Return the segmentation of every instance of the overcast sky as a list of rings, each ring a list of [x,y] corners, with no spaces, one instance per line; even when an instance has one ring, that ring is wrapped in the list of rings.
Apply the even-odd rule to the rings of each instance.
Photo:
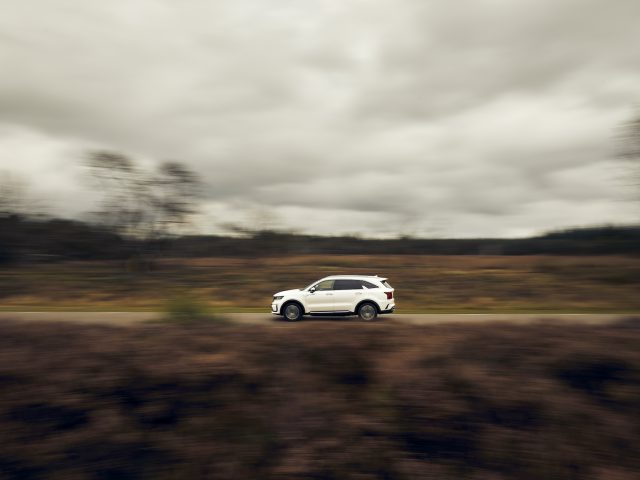
[[[202,175],[207,184],[206,206],[198,227],[203,232],[216,232],[226,222],[249,222],[313,233],[358,233],[367,235],[520,236],[566,226],[632,222],[640,215],[626,188],[625,169],[614,160],[615,130],[631,116],[640,99],[640,0],[218,0],[108,0],[0,0],[0,168],[28,178],[31,192],[51,213],[77,217],[90,209],[98,194],[89,190],[80,159],[87,148],[107,148],[126,153],[148,164],[168,159],[181,160]]]

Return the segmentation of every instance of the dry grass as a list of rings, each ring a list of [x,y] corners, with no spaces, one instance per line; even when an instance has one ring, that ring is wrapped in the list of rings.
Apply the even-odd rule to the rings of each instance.
[[[615,257],[501,256],[373,256],[308,255],[278,258],[223,258],[167,259],[158,262],[154,271],[134,274],[126,271],[120,263],[98,262],[75,262],[15,267],[0,271],[0,304],[5,308],[56,307],[97,308],[160,308],[166,300],[187,291],[211,307],[235,309],[250,308],[265,308],[275,291],[304,286],[322,276],[343,273],[378,274],[388,276],[397,290],[399,311],[544,311],[640,311],[640,258]]]
[[[637,319],[615,326],[504,325],[419,327],[351,322],[308,322],[258,328],[199,323],[128,328],[50,324],[0,323],[0,442],[0,478],[5,479],[244,479],[415,479],[632,480],[640,470],[640,323]]]

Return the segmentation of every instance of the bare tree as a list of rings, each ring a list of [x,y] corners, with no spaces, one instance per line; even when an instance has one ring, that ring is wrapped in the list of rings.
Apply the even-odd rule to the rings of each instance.
[[[636,113],[635,117],[622,126],[621,132],[619,138],[619,157],[622,159],[630,162],[633,169],[634,183],[638,186],[640,186],[640,111]]]
[[[130,157],[116,152],[106,151],[89,152],[87,164],[96,183],[102,190],[104,197],[98,211],[95,216],[97,223],[105,225],[126,237],[147,241],[163,239],[177,233],[190,221],[193,214],[197,211],[198,201],[202,194],[201,183],[195,173],[179,162],[172,161],[161,164],[157,171],[150,172],[139,168]]]
[[[197,211],[197,203],[203,193],[201,183],[195,174],[179,162],[169,161],[160,165],[158,171],[151,180],[150,189],[152,193],[152,203],[157,217],[156,230],[163,236],[178,232],[189,223],[192,217]]]
[[[631,180],[629,182],[633,188],[633,194],[636,200],[640,201],[640,109],[638,109],[635,115],[632,119],[622,126],[619,136],[619,147],[618,156],[623,160],[627,162],[631,171],[628,176]]]
[[[640,161],[640,112],[638,112],[635,117],[624,125],[623,128],[621,138],[621,145],[620,156],[623,158],[633,160]]]
[[[148,196],[143,174],[138,169],[130,158],[122,154],[108,151],[93,151],[88,156],[87,165],[94,180],[103,195],[102,201],[97,212],[94,212],[95,222],[105,226],[127,237],[142,237],[142,228],[146,219],[145,197]]]

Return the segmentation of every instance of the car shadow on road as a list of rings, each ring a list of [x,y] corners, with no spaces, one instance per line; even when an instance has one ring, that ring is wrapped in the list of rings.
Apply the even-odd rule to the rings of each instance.
[[[387,320],[387,319],[378,317],[372,321],[365,321],[356,316],[329,316],[319,315],[317,316],[304,316],[301,320],[295,321],[288,321],[279,316],[275,316],[271,321],[278,323],[289,323],[293,324],[298,323],[331,323],[338,322],[361,323],[374,323]]]

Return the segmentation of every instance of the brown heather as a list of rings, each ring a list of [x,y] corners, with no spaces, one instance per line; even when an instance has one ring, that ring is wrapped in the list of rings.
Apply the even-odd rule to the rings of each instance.
[[[147,325],[123,328],[66,324],[0,323],[0,479],[362,479],[490,479],[557,479],[632,480],[640,477],[640,321],[631,319],[618,325],[586,326],[546,323],[522,326],[499,324],[416,327],[381,321],[374,324],[323,320],[258,327],[204,323]]]

